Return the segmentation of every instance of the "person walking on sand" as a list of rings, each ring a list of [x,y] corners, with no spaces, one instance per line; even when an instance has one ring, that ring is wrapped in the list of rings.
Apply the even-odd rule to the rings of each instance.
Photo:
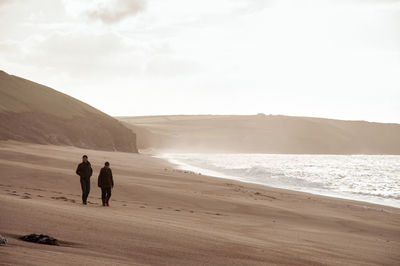
[[[109,206],[109,200],[111,196],[111,191],[114,186],[112,171],[110,167],[110,163],[105,161],[105,165],[101,170],[98,177],[98,185],[101,189],[101,193],[102,201],[103,206]]]
[[[82,201],[85,206],[87,203],[87,199],[90,192],[90,178],[92,175],[93,171],[87,155],[83,155],[82,159],[82,163],[79,164],[76,170],[76,174],[80,176],[80,180],[82,192]]]

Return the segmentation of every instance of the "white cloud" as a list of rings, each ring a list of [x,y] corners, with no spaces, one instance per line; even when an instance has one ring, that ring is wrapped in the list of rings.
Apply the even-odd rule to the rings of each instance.
[[[6,5],[2,14],[6,19],[6,25],[0,25],[0,64],[8,71],[54,87],[85,101],[113,115],[137,115],[171,113],[277,113],[400,122],[400,105],[392,99],[400,98],[400,38],[399,1],[338,1],[298,1],[224,0],[218,1],[156,0],[148,1],[142,6],[134,4],[126,6],[126,2],[114,5],[115,1],[108,2],[65,0],[61,2],[43,0],[44,6],[28,0],[24,4]],[[86,18],[92,12],[101,23],[94,23]],[[106,98],[103,94],[112,91]]]
[[[146,0],[96,0],[86,1],[68,0],[64,0],[64,3],[69,14],[73,16],[85,16],[92,20],[98,20],[106,24],[111,24],[119,22],[129,17],[134,16],[141,12],[145,10],[146,4]]]

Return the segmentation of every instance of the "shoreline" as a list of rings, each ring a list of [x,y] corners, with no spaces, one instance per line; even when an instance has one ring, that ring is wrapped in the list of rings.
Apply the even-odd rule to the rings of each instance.
[[[14,265],[52,265],[56,262],[68,265],[84,264],[89,265],[108,264],[131,265],[167,264],[174,265],[203,265],[207,264],[234,265],[396,265],[400,258],[400,212],[398,208],[304,193],[200,175],[174,169],[173,165],[163,160],[140,154],[88,150],[71,147],[42,145],[0,141],[0,165],[2,172],[0,179],[0,214],[0,234],[8,238],[9,245],[0,248],[3,263]],[[92,191],[89,196],[89,205],[83,206],[80,202],[80,183],[73,170],[83,154],[88,154],[95,171],[92,180]],[[114,176],[115,185],[109,208],[101,206],[100,192],[96,185],[98,171],[105,160],[110,161]],[[20,241],[15,237],[31,233],[46,234],[72,245],[55,247]]]
[[[338,199],[342,199],[354,201],[357,201],[361,203],[368,203],[382,206],[395,208],[400,209],[400,201],[386,199],[389,202],[385,202],[385,199],[380,198],[369,198],[365,196],[348,193],[347,194],[339,192],[331,191],[319,191],[305,188],[304,190],[292,188],[288,186],[277,186],[249,180],[245,177],[225,174],[223,173],[195,166],[182,162],[177,159],[169,158],[163,155],[165,154],[161,152],[150,155],[156,158],[163,159],[183,170],[191,171],[197,173],[207,176],[211,176],[211,177],[237,181],[243,183],[259,185],[271,188],[275,188],[298,192],[309,193],[309,194],[323,196]]]

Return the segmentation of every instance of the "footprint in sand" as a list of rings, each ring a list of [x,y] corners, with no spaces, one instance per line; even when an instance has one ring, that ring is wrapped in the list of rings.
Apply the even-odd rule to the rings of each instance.
[[[67,201],[69,200],[65,197],[61,196],[59,197],[51,197],[52,199],[61,200]]]
[[[68,201],[73,203],[77,202],[73,199],[69,199],[63,196],[59,196],[61,197],[51,197],[52,199],[59,200]],[[89,202],[87,203],[94,204],[90,202]],[[37,195],[41,197],[43,196]]]
[[[214,213],[206,212],[206,214],[220,216],[222,216],[222,214],[218,213]]]
[[[259,196],[266,197],[272,199],[276,199],[276,197],[271,196],[263,194],[259,192],[255,192],[254,195]]]
[[[25,195],[20,198],[22,199],[30,199],[32,198],[26,195]]]

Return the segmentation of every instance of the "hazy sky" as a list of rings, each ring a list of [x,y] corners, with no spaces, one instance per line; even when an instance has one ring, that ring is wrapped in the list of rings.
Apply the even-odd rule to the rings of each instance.
[[[111,115],[198,114],[246,114],[265,113],[310,116],[400,123],[400,1],[391,0],[275,0],[121,0],[99,1],[61,0],[0,0],[0,69],[52,87],[88,103]]]

